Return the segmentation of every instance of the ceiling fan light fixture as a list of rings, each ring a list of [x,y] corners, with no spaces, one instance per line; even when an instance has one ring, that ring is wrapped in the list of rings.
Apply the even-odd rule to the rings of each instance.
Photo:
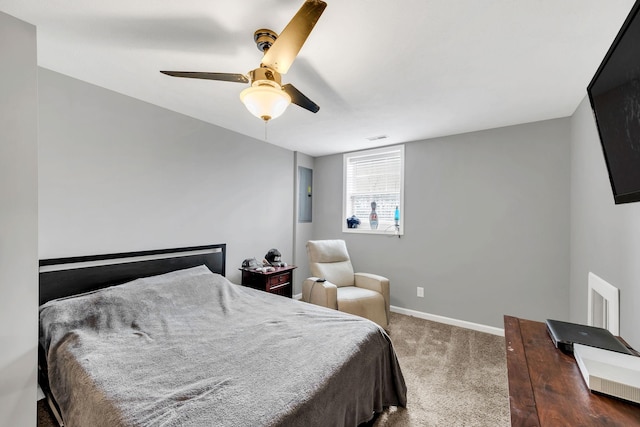
[[[327,5],[323,0],[306,0],[301,7],[279,35],[270,29],[259,29],[254,34],[254,40],[259,50],[264,53],[259,67],[250,71],[248,75],[228,73],[188,71],[160,71],[164,74],[175,77],[192,78],[242,83],[251,83],[251,87],[241,92],[240,98],[250,112],[255,116],[267,122],[282,115],[289,104],[293,103],[300,107],[316,114],[321,108],[291,84],[281,85],[281,74],[286,74]]]
[[[276,87],[270,82],[255,82],[251,87],[244,90],[240,94],[240,98],[251,114],[265,121],[268,121],[276,118],[283,114],[286,109],[291,102],[291,97],[281,89]]]

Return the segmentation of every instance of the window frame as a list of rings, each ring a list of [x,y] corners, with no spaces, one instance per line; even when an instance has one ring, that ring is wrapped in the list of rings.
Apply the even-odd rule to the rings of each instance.
[[[388,146],[346,153],[343,154],[343,183],[342,206],[342,226],[341,228],[343,233],[384,235],[400,236],[404,235],[404,210],[405,148],[404,144]],[[347,175],[348,163],[351,158],[363,157],[379,155],[394,152],[399,152],[400,162],[400,181],[399,202],[398,206],[400,215],[398,230],[392,224],[382,228],[374,229],[369,229],[368,218],[358,218],[362,221],[358,228],[348,228],[346,220],[353,214],[347,212],[348,205],[347,198],[347,188],[348,190]]]

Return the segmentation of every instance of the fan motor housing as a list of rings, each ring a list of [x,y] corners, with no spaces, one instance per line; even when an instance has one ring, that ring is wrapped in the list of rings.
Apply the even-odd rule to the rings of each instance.
[[[269,81],[277,83],[280,87],[281,83],[281,74],[265,66],[252,70],[248,73],[250,78],[251,82],[262,81]]]
[[[254,40],[257,44],[257,48],[262,52],[266,52],[272,45],[278,37],[277,33],[269,29],[260,29],[254,32]]]

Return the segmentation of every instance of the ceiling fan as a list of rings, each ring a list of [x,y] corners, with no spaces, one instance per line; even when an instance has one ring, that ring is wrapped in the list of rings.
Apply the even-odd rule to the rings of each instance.
[[[251,87],[242,91],[240,95],[241,100],[252,114],[262,119],[266,122],[280,116],[291,102],[315,114],[321,108],[291,84],[281,85],[281,74],[286,74],[327,5],[323,0],[307,0],[279,35],[270,29],[260,29],[254,32],[254,39],[259,50],[264,52],[260,67],[243,74],[204,72],[159,71],[170,76],[224,81],[242,83],[250,83]]]

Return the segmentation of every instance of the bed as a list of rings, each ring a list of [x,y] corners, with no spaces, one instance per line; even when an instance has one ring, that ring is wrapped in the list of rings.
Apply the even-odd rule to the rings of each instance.
[[[383,329],[366,319],[233,284],[224,277],[226,244],[186,248],[47,260],[40,262],[40,381],[47,397],[66,426],[355,426],[368,421],[386,406],[406,406],[406,387],[392,343]]]

